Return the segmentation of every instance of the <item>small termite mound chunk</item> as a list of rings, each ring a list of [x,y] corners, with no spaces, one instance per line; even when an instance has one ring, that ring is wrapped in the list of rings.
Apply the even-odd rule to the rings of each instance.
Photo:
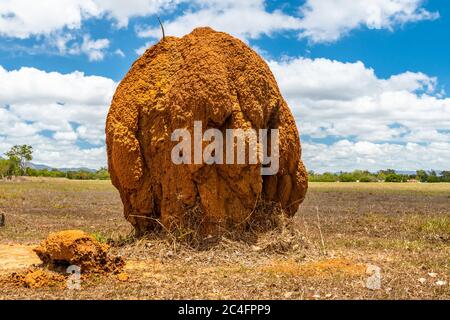
[[[278,203],[288,216],[294,216],[305,196],[307,189],[307,173],[302,161],[299,135],[294,118],[281,94],[276,81],[265,61],[245,43],[225,33],[215,31],[210,28],[198,28],[181,38],[167,36],[149,49],[135,62],[116,90],[106,122],[106,139],[109,170],[113,184],[119,190],[124,207],[125,218],[135,227],[138,235],[154,231],[159,228],[172,231],[177,229],[183,234],[190,234],[193,225],[202,236],[217,235],[223,230],[243,232],[252,221],[255,208],[259,202]],[[195,140],[195,123],[202,134],[202,152],[212,139],[208,142],[206,130],[213,129],[224,137],[228,129],[239,130],[279,130],[279,158],[277,170],[273,175],[261,175],[261,168],[266,165],[260,161],[240,163],[195,163],[195,145],[189,154],[180,153],[180,157],[191,155],[192,163],[174,163],[172,152],[179,142],[172,139],[177,129],[186,129]],[[223,146],[223,159],[227,158],[228,150]],[[268,220],[272,212],[267,212]]]
[[[120,272],[125,264],[123,259],[119,257],[112,257],[108,254],[109,246],[106,244],[100,243],[92,236],[80,230],[68,230],[50,234],[34,251],[45,265],[48,265],[56,268],[61,267],[67,267],[73,265],[79,267],[82,273],[99,272]]]

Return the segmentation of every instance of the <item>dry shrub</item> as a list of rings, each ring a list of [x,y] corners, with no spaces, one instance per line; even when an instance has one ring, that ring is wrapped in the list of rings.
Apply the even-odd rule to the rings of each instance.
[[[164,242],[175,251],[182,248],[187,248],[199,250],[206,250],[218,245],[227,246],[231,244],[235,247],[237,243],[242,243],[247,246],[252,244],[254,250],[269,254],[274,253],[281,254],[298,250],[311,249],[316,248],[303,234],[292,218],[288,217],[278,203],[265,201],[261,198],[255,205],[254,209],[248,217],[235,227],[233,231],[227,228],[222,228],[218,234],[205,236],[202,230],[202,223],[205,218],[201,207],[198,202],[194,207],[186,209],[184,215],[181,219],[184,223],[178,223],[174,219],[168,229],[156,219],[154,219],[159,228],[152,232],[139,237],[131,235],[117,239],[109,239],[108,242],[111,246],[120,247],[133,243],[138,245],[142,238],[142,244],[147,240],[160,241]]]

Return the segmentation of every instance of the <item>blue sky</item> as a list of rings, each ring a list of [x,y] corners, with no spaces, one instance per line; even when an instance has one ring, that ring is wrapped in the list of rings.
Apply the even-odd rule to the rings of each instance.
[[[76,166],[99,167],[105,165],[104,120],[114,88],[144,49],[159,40],[160,32],[156,15],[162,17],[168,35],[182,36],[198,26],[210,25],[217,30],[228,32],[246,42],[266,59],[275,75],[282,91],[296,118],[302,139],[303,157],[308,169],[319,171],[392,168],[401,170],[430,169],[449,169],[450,149],[450,2],[435,0],[370,0],[364,1],[336,0],[278,1],[249,0],[245,2],[234,0],[185,1],[181,0],[48,0],[37,3],[21,0],[5,0],[0,3],[0,89],[0,141],[0,155],[16,143],[31,143],[35,149],[35,162],[61,167]]]

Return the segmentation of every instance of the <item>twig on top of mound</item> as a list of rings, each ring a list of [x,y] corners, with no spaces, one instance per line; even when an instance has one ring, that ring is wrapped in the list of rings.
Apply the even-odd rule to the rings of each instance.
[[[165,31],[162,23],[158,15],[157,18],[159,22],[162,32],[163,37],[162,38],[164,41],[165,37]]]

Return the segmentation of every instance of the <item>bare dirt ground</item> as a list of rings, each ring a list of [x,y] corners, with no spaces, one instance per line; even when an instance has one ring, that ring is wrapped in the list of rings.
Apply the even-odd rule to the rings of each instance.
[[[126,277],[98,276],[83,280],[81,290],[54,288],[29,289],[0,283],[0,299],[271,299],[450,299],[450,184],[328,183],[311,183],[306,200],[293,220],[279,229],[262,234],[254,242],[241,242],[224,239],[217,245],[207,250],[198,250],[165,238],[133,239],[130,235],[132,230],[122,216],[122,207],[118,194],[108,181],[73,181],[62,179],[26,179],[14,182],[0,181],[0,210],[6,214],[6,226],[0,229],[0,276],[25,269],[40,262],[32,251],[33,247],[48,236],[49,232],[71,229],[80,229],[92,234],[99,240],[112,242],[112,253],[123,256],[127,263],[125,269]],[[368,289],[367,283],[374,268],[380,270],[381,284],[379,289]]]

